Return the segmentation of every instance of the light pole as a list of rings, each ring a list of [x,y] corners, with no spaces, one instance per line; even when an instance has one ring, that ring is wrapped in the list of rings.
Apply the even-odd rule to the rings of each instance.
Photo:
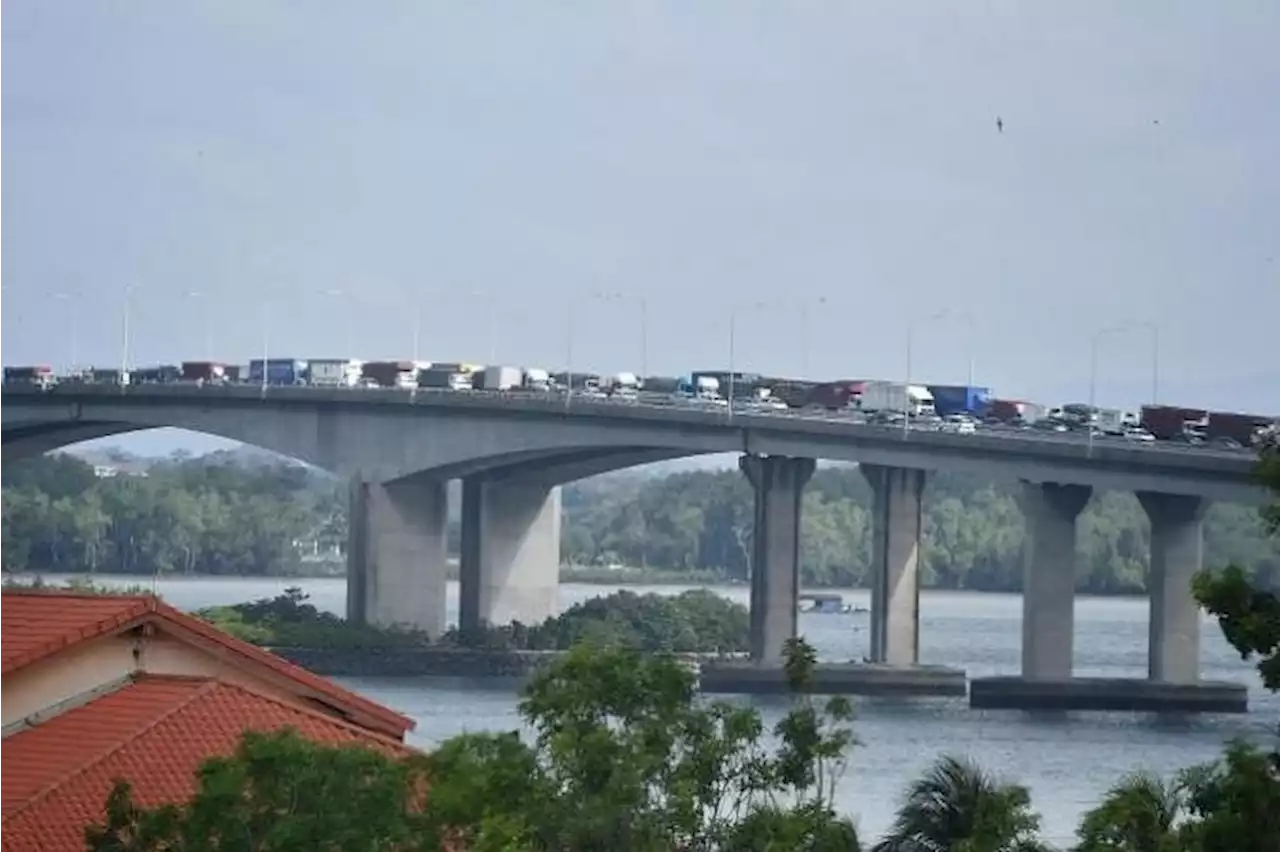
[[[906,376],[904,384],[904,397],[909,394],[912,381],[914,336],[918,325],[940,320],[950,315],[948,311],[944,309],[908,323],[906,341]],[[903,410],[903,439],[909,437],[910,417],[909,411]]]
[[[66,302],[68,306],[68,325],[70,348],[70,355],[69,372],[74,370],[78,361],[78,313],[76,301],[79,294],[67,292],[60,292],[52,295],[55,300]]]
[[[264,296],[261,303],[262,313],[262,346],[261,394],[265,397],[268,391],[269,381],[270,316],[269,302],[264,292]]]
[[[566,389],[565,398],[566,408],[570,407],[573,390],[573,351],[574,315],[574,299],[571,293],[566,304]]]
[[[131,334],[130,325],[130,314],[132,293],[136,285],[131,283],[125,285],[122,300],[122,332],[121,355],[121,371],[120,382],[122,389],[128,385]]]

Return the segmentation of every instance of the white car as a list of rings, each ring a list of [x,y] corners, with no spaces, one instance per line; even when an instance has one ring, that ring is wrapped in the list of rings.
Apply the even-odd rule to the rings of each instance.
[[[942,426],[942,430],[959,434],[976,434],[977,430],[975,422],[970,418],[964,415],[951,415],[946,418]]]
[[[1156,441],[1156,437],[1151,433],[1139,427],[1134,429],[1130,429],[1125,432],[1125,436],[1128,440],[1146,443]]]

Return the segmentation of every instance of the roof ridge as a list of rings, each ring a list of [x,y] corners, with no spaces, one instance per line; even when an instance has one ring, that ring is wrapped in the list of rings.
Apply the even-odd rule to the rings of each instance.
[[[214,688],[217,679],[205,678],[205,684],[197,689],[193,689],[190,694],[134,732],[97,755],[46,784],[21,804],[4,817],[7,822],[42,801],[75,778],[84,774],[92,768],[102,763],[163,721],[174,715]],[[89,709],[100,698],[82,706]],[[129,688],[137,684],[136,680],[124,689]]]
[[[19,597],[72,597],[84,600],[107,600],[118,601],[121,606],[111,614],[94,620],[87,620],[74,629],[69,629],[39,644],[34,648],[16,655],[0,664],[0,673],[9,673],[33,664],[64,648],[74,645],[79,642],[98,638],[158,611],[161,604],[157,596],[50,595],[37,593],[15,595]]]

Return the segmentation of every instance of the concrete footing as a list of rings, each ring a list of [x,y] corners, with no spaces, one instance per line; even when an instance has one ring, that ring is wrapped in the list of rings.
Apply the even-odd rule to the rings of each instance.
[[[1248,708],[1247,688],[1242,684],[1212,681],[1183,684],[1124,678],[1071,678],[1056,680],[1033,679],[1013,676],[975,678],[970,683],[970,707],[976,709],[1010,709],[1044,711],[1121,711],[1183,713],[1246,713]]]
[[[560,554],[561,502],[560,489],[533,484],[513,484],[477,479],[463,481],[459,624],[464,629],[488,625],[504,625],[516,621],[529,625],[538,624],[557,613]]]
[[[915,666],[907,667],[852,663],[820,663],[815,669],[812,693],[831,695],[838,694],[892,697],[953,697],[966,695],[966,676],[964,671],[940,666]],[[703,693],[734,694],[790,694],[790,689],[782,666],[730,660],[701,662],[698,686]]]

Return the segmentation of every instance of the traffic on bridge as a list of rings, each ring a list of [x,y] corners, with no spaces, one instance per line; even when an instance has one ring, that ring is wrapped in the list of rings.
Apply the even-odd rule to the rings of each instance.
[[[268,390],[284,386],[360,392],[391,389],[409,393],[472,394],[551,397],[570,405],[576,400],[630,405],[700,407],[742,413],[843,420],[900,429],[1049,438],[1089,442],[1121,442],[1133,446],[1156,445],[1247,452],[1280,432],[1280,417],[1151,403],[1131,412],[1079,402],[1049,406],[1030,401],[997,397],[991,388],[864,379],[815,380],[775,377],[730,370],[695,370],[683,376],[644,376],[629,372],[606,375],[515,366],[400,360],[267,358],[252,360],[245,366],[213,361],[190,361],[137,368],[82,368],[60,374],[47,365],[4,367],[4,384],[53,392],[61,386],[106,385],[185,385],[193,387],[250,386]]]

